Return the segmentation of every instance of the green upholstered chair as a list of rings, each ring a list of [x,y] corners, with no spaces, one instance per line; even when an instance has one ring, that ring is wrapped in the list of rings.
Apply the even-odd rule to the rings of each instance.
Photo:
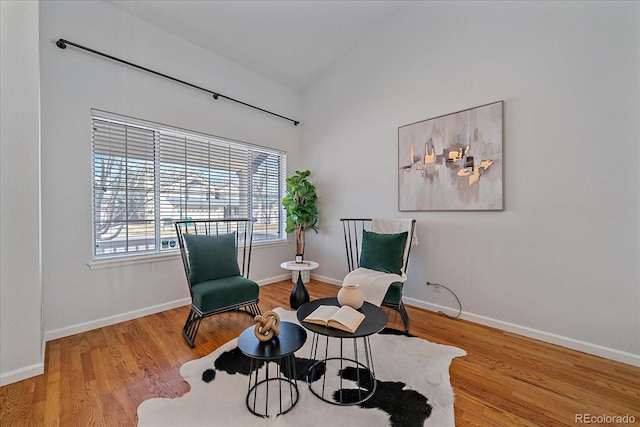
[[[239,311],[254,316],[260,314],[259,303],[259,285],[248,278],[251,258],[253,223],[254,219],[242,218],[227,219],[195,220],[174,221],[183,263],[192,301],[190,312],[182,331],[186,341],[193,347],[200,323],[203,318],[228,311]]]
[[[411,248],[414,242],[416,219],[404,221],[410,225],[406,231],[406,237],[395,234],[380,235],[372,231],[372,218],[341,218],[344,236],[348,267],[349,272],[362,267],[406,276]],[[410,320],[402,300],[403,282],[397,281],[391,283],[383,299],[382,306],[387,306],[399,312],[407,333],[409,329]],[[386,252],[382,252],[380,248],[386,248]]]

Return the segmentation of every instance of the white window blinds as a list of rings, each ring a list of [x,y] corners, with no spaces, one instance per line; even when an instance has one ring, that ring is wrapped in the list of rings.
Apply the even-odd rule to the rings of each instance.
[[[284,214],[280,203],[285,188],[284,177],[286,156],[283,152],[206,135],[92,110],[93,162],[93,192],[94,258],[172,250],[177,247],[174,227],[172,221],[180,219],[206,219],[232,217],[251,217],[255,219],[254,242],[284,240]]]

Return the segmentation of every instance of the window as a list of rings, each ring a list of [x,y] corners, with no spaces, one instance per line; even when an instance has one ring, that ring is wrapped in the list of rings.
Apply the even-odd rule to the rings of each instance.
[[[175,231],[172,221],[182,219],[208,219],[249,216],[255,219],[253,242],[282,241],[286,238],[281,200],[285,189],[286,154],[280,151],[146,122],[92,109],[93,173],[93,228],[94,258],[168,251],[177,248]]]

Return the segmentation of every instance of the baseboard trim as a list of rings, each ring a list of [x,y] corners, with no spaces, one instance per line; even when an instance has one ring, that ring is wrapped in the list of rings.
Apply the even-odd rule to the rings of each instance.
[[[190,298],[181,299],[162,304],[128,312],[66,327],[45,332],[45,341],[49,341],[65,337],[95,329],[111,325],[168,310],[188,305],[192,302]],[[291,277],[289,273],[283,275],[255,282],[260,286],[285,280]]]
[[[311,278],[326,283],[338,286],[342,286],[343,281],[334,279],[328,277],[322,276],[315,274],[311,273]]]
[[[14,370],[0,374],[0,387],[40,375],[44,373],[44,363],[37,363],[32,365],[24,367]]]
[[[180,307],[191,304],[191,298],[185,298],[166,303],[124,313],[66,327],[45,332],[45,341],[49,341],[103,327],[108,326],[122,322]]]
[[[638,367],[640,367],[640,355],[630,353],[587,342],[527,327],[499,320],[476,314],[463,311],[459,317],[465,320],[498,329],[508,332],[524,336],[578,351]],[[403,297],[403,302],[408,305],[436,312],[443,312],[449,315],[458,315],[458,309],[431,303],[411,298]]]
[[[281,275],[257,281],[255,282],[260,286],[267,285],[273,283],[279,282],[285,280],[291,280],[291,274],[289,271],[288,273]]]

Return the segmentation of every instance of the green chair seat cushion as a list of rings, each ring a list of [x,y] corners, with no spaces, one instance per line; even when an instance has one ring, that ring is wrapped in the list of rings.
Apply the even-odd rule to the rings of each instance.
[[[384,296],[383,303],[387,303],[397,305],[402,301],[402,288],[403,282],[393,282],[389,287],[386,294]]]
[[[259,295],[259,287],[256,282],[241,276],[235,276],[201,282],[191,287],[192,299],[192,303],[201,310],[205,314],[229,307],[238,305],[245,302],[249,303],[257,300]]]
[[[228,234],[210,235],[184,234],[184,240],[189,256],[189,279],[192,286],[201,282],[240,275],[237,259],[236,237],[234,232]]]
[[[362,241],[362,249],[360,259],[360,267],[362,267],[387,273],[402,274],[402,269],[404,258],[404,251],[408,232],[397,233],[393,234],[381,234],[364,230]]]

